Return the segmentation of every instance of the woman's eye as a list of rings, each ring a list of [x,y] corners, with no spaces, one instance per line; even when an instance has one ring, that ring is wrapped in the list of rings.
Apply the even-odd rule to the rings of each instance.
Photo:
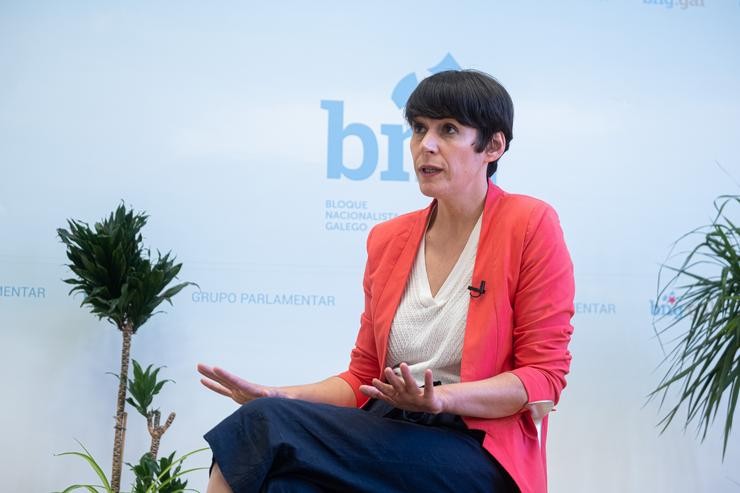
[[[417,124],[415,124],[411,127],[413,128],[413,132],[417,134],[422,133],[425,131],[425,127],[423,125]]]
[[[445,124],[443,128],[445,134],[453,134],[457,132],[457,131],[456,127],[450,124]]]

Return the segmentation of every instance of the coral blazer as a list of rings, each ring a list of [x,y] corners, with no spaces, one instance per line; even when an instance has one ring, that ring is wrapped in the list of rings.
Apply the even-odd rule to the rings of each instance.
[[[557,403],[569,369],[571,355],[567,348],[572,332],[574,286],[573,269],[556,213],[548,204],[530,197],[510,194],[489,182],[472,281],[474,287],[486,280],[486,294],[470,300],[467,318],[461,364],[461,382],[482,380],[504,372],[513,373],[522,381],[530,402],[551,400]],[[365,306],[355,347],[352,351],[349,369],[340,375],[354,389],[358,407],[368,400],[358,387],[382,376],[391,325],[405,289],[433,204],[425,209],[400,216],[373,227],[367,239],[367,262],[364,277]],[[547,418],[542,422],[541,445],[531,415],[524,410],[514,415],[495,419],[463,417],[468,427],[485,431],[483,446],[508,471],[523,493],[542,493],[547,491],[545,448]]]

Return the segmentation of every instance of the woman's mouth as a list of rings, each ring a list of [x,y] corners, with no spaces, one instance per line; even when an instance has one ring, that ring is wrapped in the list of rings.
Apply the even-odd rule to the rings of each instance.
[[[435,167],[431,166],[421,166],[419,169],[421,174],[427,176],[433,175],[438,173],[442,171],[442,169],[440,168]]]

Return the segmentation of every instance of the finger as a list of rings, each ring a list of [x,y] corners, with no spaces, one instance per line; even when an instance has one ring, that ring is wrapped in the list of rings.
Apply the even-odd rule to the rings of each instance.
[[[369,396],[387,403],[392,406],[396,408],[397,403],[394,397],[396,395],[395,391],[392,386],[386,384],[377,379],[374,379],[373,384],[375,386],[360,386],[363,387],[367,387],[368,393]],[[387,393],[376,385],[384,386],[391,393],[389,394]]]
[[[379,398],[379,396],[383,394],[376,388],[370,385],[360,385],[359,390],[365,395],[371,398]]]
[[[422,392],[419,388],[416,382],[411,373],[409,366],[405,363],[401,363],[400,368],[403,379],[404,380],[405,390],[412,395],[417,394],[422,394]]]
[[[391,397],[397,395],[397,393],[393,386],[382,381],[378,379],[372,379],[372,386],[378,390],[382,395]]]
[[[202,375],[215,382],[217,382],[227,388],[237,388],[238,386],[232,381],[239,378],[222,369],[214,366],[200,364],[196,367]]]
[[[237,376],[221,368],[217,367],[213,367],[214,380],[229,388],[242,388],[249,387],[251,384]]]
[[[391,368],[387,367],[384,373],[388,382],[394,389],[398,394],[405,392],[405,385],[403,380],[397,375],[395,373]]]
[[[213,391],[229,398],[233,398],[233,394],[230,390],[211,380],[210,380],[204,378],[200,380],[200,381],[204,386]]]
[[[431,369],[426,369],[424,376],[424,397],[431,398],[433,394],[434,390],[433,374]]]
[[[213,367],[205,364],[199,363],[198,363],[196,368],[199,373],[209,378],[213,379],[214,375],[213,371]]]

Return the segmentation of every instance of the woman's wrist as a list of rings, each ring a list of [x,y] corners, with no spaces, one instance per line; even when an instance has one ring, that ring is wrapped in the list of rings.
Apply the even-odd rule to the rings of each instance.
[[[439,385],[434,388],[434,402],[432,412],[433,414],[448,413],[454,408],[453,402],[454,392],[450,392],[450,385]]]

